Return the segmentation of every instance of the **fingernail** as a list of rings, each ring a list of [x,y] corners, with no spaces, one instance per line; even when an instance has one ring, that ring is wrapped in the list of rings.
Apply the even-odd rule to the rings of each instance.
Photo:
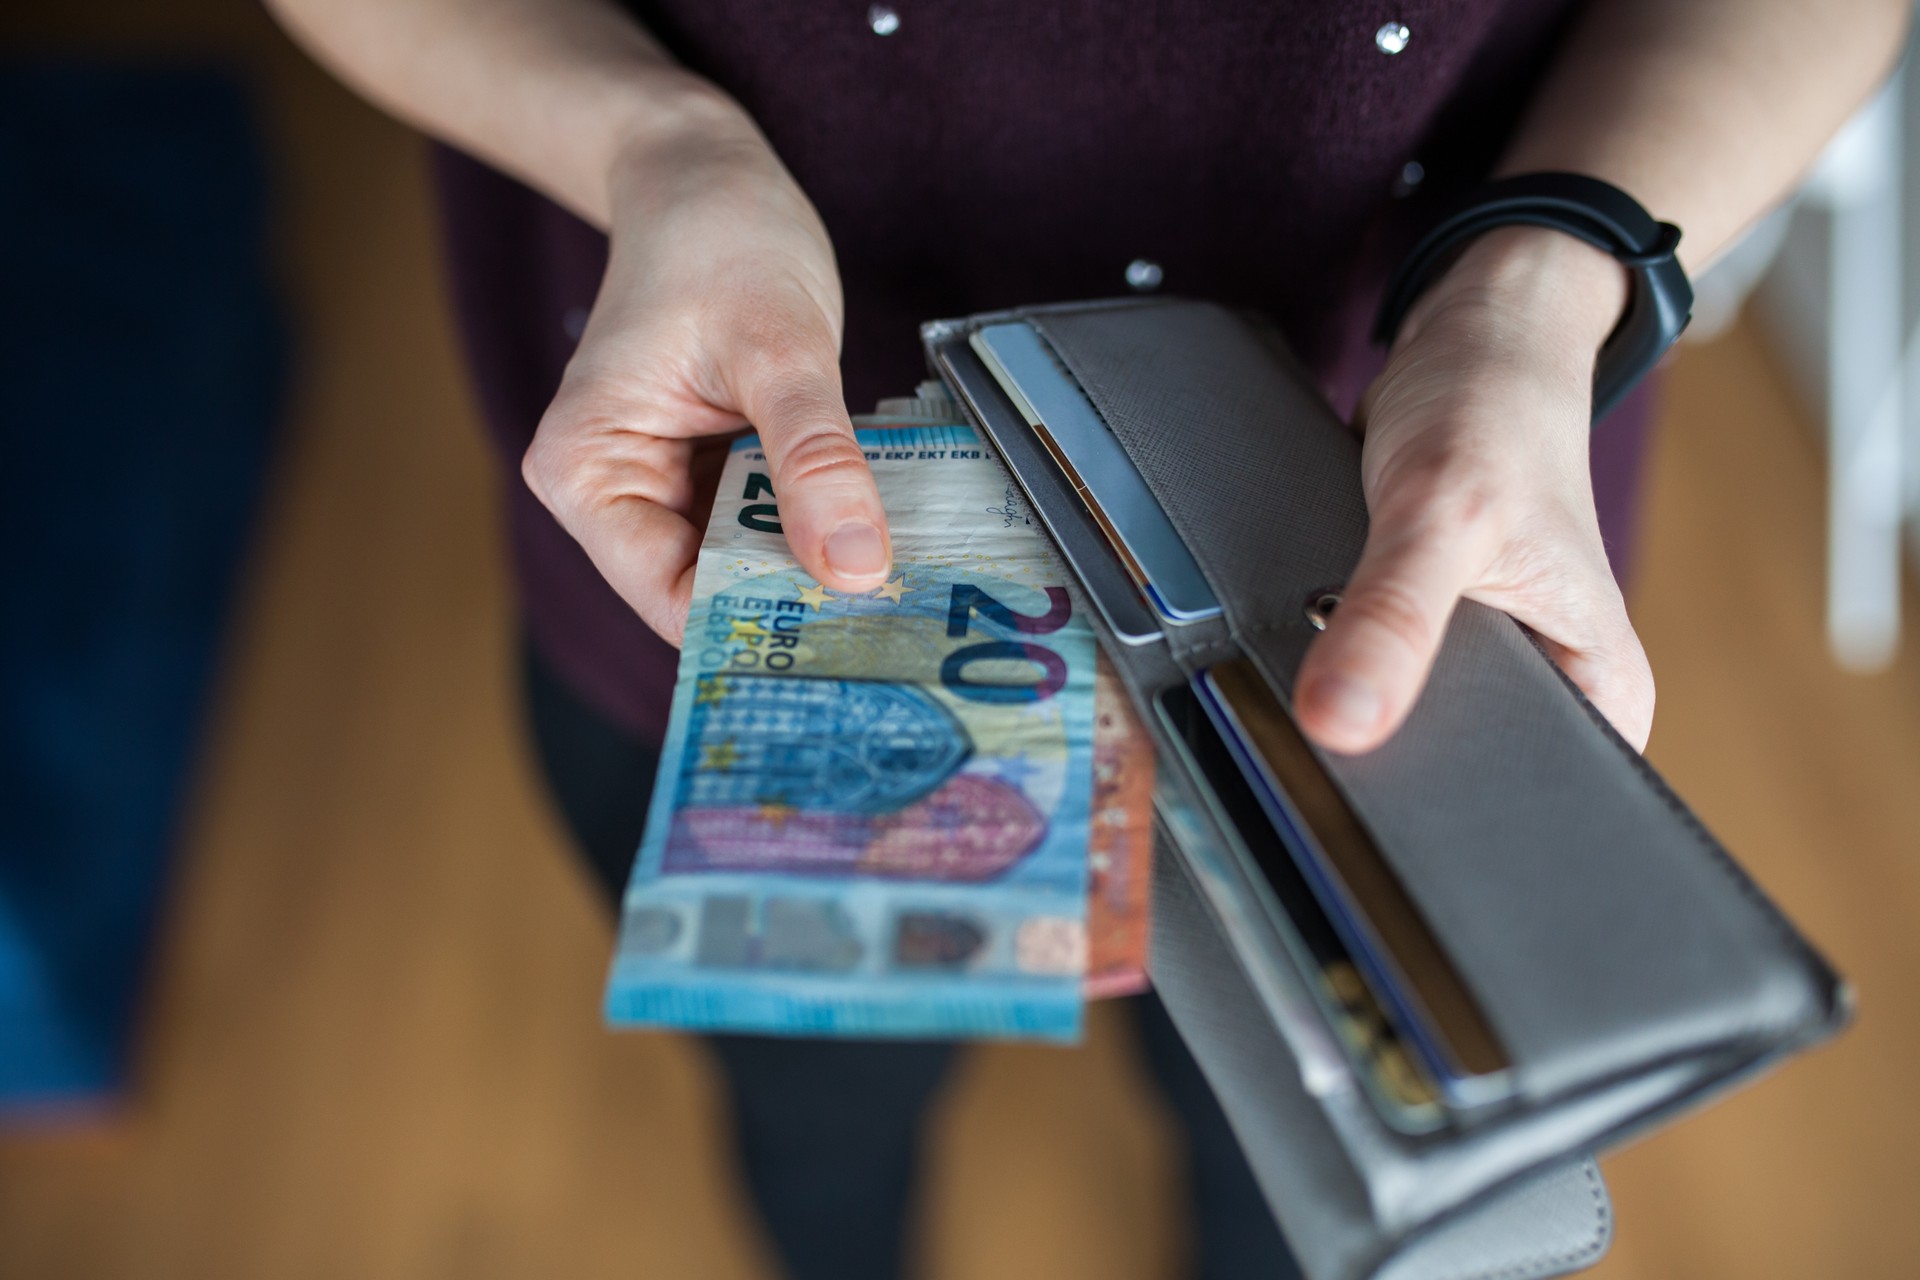
[[[838,574],[851,578],[865,578],[880,575],[888,568],[886,549],[880,530],[872,524],[861,521],[850,521],[837,527],[826,540],[824,551],[828,567]]]
[[[1382,714],[1382,704],[1378,695],[1370,685],[1345,675],[1332,674],[1321,676],[1312,686],[1311,699],[1340,732],[1357,736],[1369,735],[1377,728]]]

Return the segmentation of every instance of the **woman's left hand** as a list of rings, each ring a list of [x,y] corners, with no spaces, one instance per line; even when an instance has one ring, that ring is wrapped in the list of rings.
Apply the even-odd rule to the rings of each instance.
[[[1591,486],[1588,447],[1594,356],[1623,309],[1626,271],[1602,252],[1555,231],[1515,226],[1480,237],[1414,307],[1403,325],[1387,365],[1362,402],[1363,480],[1371,524],[1364,553],[1327,628],[1308,652],[1296,686],[1295,707],[1305,732],[1328,749],[1348,753],[1370,751],[1397,729],[1419,696],[1456,602],[1463,597],[1501,609],[1532,629],[1556,661],[1632,745],[1645,747],[1655,702],[1652,675],[1603,547]]]

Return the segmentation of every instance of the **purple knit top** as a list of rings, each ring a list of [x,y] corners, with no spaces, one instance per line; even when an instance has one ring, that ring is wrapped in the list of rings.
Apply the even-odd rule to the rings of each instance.
[[[1345,408],[1379,363],[1363,332],[1381,281],[1435,199],[1485,177],[1575,7],[1563,0],[901,0],[871,7],[862,0],[670,0],[635,5],[640,20],[686,64],[729,91],[753,114],[822,215],[834,242],[846,294],[845,389],[855,413],[925,377],[916,328],[921,321],[993,308],[1122,294],[1148,281],[1164,292],[1257,308],[1272,316]],[[497,445],[520,598],[531,643],[567,683],[626,730],[655,741],[663,728],[676,658],[603,583],[581,550],[526,490],[517,468],[594,299],[606,254],[605,238],[524,187],[455,152],[437,154],[453,289],[484,415]],[[1624,565],[1646,410],[1636,396],[1595,437],[1596,486],[1616,573]]]

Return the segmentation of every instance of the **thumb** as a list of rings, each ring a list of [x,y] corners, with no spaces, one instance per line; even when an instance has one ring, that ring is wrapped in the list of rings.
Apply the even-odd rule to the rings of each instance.
[[[1441,536],[1419,528],[1398,530],[1375,524],[1360,562],[1325,630],[1308,651],[1296,682],[1295,709],[1303,731],[1322,746],[1338,752],[1359,753],[1378,747],[1400,725],[1415,703],[1438,650],[1454,606],[1477,572],[1480,555],[1473,539],[1460,534]]]
[[[771,464],[781,523],[790,546],[801,566],[823,584],[849,593],[869,590],[885,582],[892,561],[885,515],[870,468],[856,441],[843,398],[835,350],[827,341],[782,358],[756,360],[754,370],[737,386],[739,408],[758,432]]]

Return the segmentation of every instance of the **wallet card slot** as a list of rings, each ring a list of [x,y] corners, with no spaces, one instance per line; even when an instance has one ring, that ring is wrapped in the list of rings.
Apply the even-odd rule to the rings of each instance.
[[[1031,323],[1014,321],[981,327],[970,335],[969,343],[1078,497],[1152,608],[1172,626],[1220,616],[1221,608],[1208,582],[1135,467],[1087,398]]]
[[[1173,749],[1162,756],[1162,768],[1190,776],[1222,846],[1242,866],[1296,970],[1312,993],[1322,1021],[1334,1028],[1355,1076],[1381,1116],[1397,1131],[1416,1135],[1436,1132],[1451,1123],[1440,1078],[1426,1063],[1410,1027],[1388,1001],[1388,990],[1369,974],[1370,961],[1310,883],[1299,830],[1270,823],[1261,812],[1263,803],[1201,689],[1183,683],[1156,696],[1156,713]]]
[[[1723,1054],[1831,1021],[1829,975],[1783,939],[1744,893],[1728,893],[1721,857],[1686,851],[1704,832],[1675,829],[1668,794],[1649,789],[1592,727],[1551,666],[1508,617],[1467,601],[1456,610],[1446,647],[1414,714],[1387,744],[1364,756],[1320,755],[1375,835],[1379,848],[1444,945],[1512,1055],[1522,1095],[1537,1101],[1560,1097],[1676,1059]],[[1274,637],[1249,636],[1246,651],[1277,685],[1284,674]],[[1515,667],[1536,671],[1533,679],[1515,679]]]
[[[1366,512],[1359,486],[1359,444],[1302,374],[1277,363],[1274,351],[1235,313],[1204,304],[1169,302],[1155,308],[1150,320],[1136,307],[1032,313],[1029,318],[1093,404],[1210,583],[1234,634],[1279,629],[1311,634],[1305,608],[1318,592],[1345,582],[1365,538]]]
[[[1364,1280],[1368,1277],[1526,1277],[1559,1273],[1561,1262],[1597,1258],[1610,1238],[1611,1216],[1604,1190],[1591,1164],[1541,1133],[1502,1150],[1509,1164],[1488,1166],[1486,1148],[1474,1138],[1467,1168],[1431,1164],[1387,1144],[1365,1101],[1352,1089],[1311,1092],[1280,1022],[1257,990],[1257,980],[1231,922],[1247,900],[1229,883],[1213,883],[1202,858],[1156,859],[1152,953],[1148,964],[1156,986],[1240,1139],[1255,1177],[1273,1207],[1302,1271],[1311,1280]]]
[[[1229,983],[1253,995],[1285,1049],[1285,1070],[1278,1059],[1250,1071],[1244,1044],[1220,1052],[1220,1041],[1242,1041],[1256,1034],[1242,1010],[1229,1026],[1188,1035],[1205,1066],[1209,1047],[1241,1078],[1220,1096],[1253,1155],[1271,1154],[1284,1165],[1309,1157],[1319,1168],[1316,1196],[1358,1180],[1366,1219],[1386,1242],[1422,1232],[1461,1206],[1537,1175],[1571,1152],[1591,1151],[1612,1144],[1727,1087],[1765,1063],[1752,1055],[1670,1061],[1548,1107],[1529,1107],[1472,1129],[1413,1139],[1388,1128],[1344,1064],[1329,1056],[1323,1025],[1292,964],[1272,951],[1271,930],[1246,909],[1260,894],[1249,890],[1200,809],[1162,803],[1159,808],[1163,829],[1182,856],[1157,860],[1152,976],[1177,1015],[1222,998]],[[1277,1146],[1263,1138],[1297,1090],[1318,1101],[1317,1148],[1304,1151],[1301,1140]],[[1197,946],[1216,952],[1201,994],[1184,964],[1168,960]],[[1200,942],[1189,914],[1202,907],[1217,941]],[[1342,1174],[1326,1172],[1329,1147],[1341,1152]]]
[[[1198,700],[1217,727],[1218,740],[1231,759],[1237,779],[1260,811],[1243,815],[1238,824],[1247,838],[1285,847],[1288,857],[1262,862],[1269,878],[1302,882],[1317,903],[1302,903],[1299,911],[1319,911],[1338,935],[1355,969],[1340,985],[1365,989],[1379,1008],[1368,1016],[1405,1048],[1409,1070],[1419,1069],[1456,1110],[1478,1110],[1504,1100],[1510,1063],[1485,1014],[1368,830],[1257,666],[1243,657],[1208,667],[1192,684]]]
[[[1207,898],[1215,904],[1218,926],[1233,940],[1238,953],[1262,957],[1254,984],[1263,1007],[1288,1046],[1298,1070],[1301,1086],[1311,1095],[1322,1096],[1359,1087],[1351,1065],[1307,986],[1307,980],[1272,924],[1272,908],[1248,910],[1268,896],[1263,885],[1228,850],[1204,814],[1205,808],[1184,775],[1162,780],[1156,795],[1156,821],[1190,875],[1207,886]]]
[[[1092,517],[973,350],[962,340],[942,342],[933,352],[937,370],[958,394],[974,420],[989,435],[1016,482],[1025,491],[1029,507],[1046,528],[1094,604],[1112,637],[1122,645],[1142,645],[1161,639],[1163,630],[1121,565],[1117,563]]]
[[[956,394],[972,421],[994,444],[1014,480],[1096,602],[1094,623],[1107,645],[1109,659],[1154,737],[1159,768],[1155,807],[1163,830],[1179,833],[1173,842],[1194,873],[1216,887],[1215,898],[1244,906],[1266,903],[1263,911],[1230,913],[1236,944],[1244,953],[1265,956],[1257,983],[1268,1012],[1289,1043],[1309,1092],[1317,1095],[1359,1088],[1337,1033],[1308,986],[1315,979],[1301,967],[1275,923],[1271,891],[1261,874],[1230,854],[1219,833],[1201,815],[1205,808],[1183,766],[1184,748],[1172,740],[1155,711],[1160,694],[1189,682],[1183,665],[1200,667],[1240,655],[1219,621],[1169,629],[1183,640],[1181,665],[1101,533],[1090,527],[1091,515],[1026,423],[967,339],[974,325],[944,322],[926,327],[932,367]]]
[[[1455,1208],[1529,1177],[1573,1151],[1592,1151],[1622,1139],[1679,1109],[1698,1104],[1765,1063],[1752,1055],[1667,1062],[1550,1107],[1528,1107],[1471,1129],[1418,1140],[1387,1128],[1344,1064],[1335,1060],[1297,968],[1277,952],[1267,923],[1247,912],[1257,899],[1198,807],[1190,801],[1159,805],[1163,829],[1182,855],[1157,860],[1153,958],[1149,970],[1177,1014],[1196,1001],[1217,1002],[1230,984],[1254,995],[1288,1054],[1284,1073],[1276,1060],[1250,1071],[1244,1046],[1218,1054],[1241,1079],[1220,1097],[1255,1157],[1272,1144],[1262,1139],[1297,1089],[1318,1101],[1317,1140],[1342,1152],[1343,1174],[1320,1173],[1315,1180],[1322,1189],[1359,1182],[1366,1216],[1386,1240],[1418,1231]],[[1209,1046],[1255,1035],[1243,1010],[1229,1024],[1191,1039],[1205,1066]],[[1184,954],[1197,947],[1215,952],[1202,992],[1193,981]],[[1199,939],[1189,914],[1201,907],[1219,941]],[[1298,1162],[1305,1154],[1298,1140],[1271,1153],[1282,1164]],[[1312,1159],[1324,1169],[1327,1151],[1314,1149]]]

